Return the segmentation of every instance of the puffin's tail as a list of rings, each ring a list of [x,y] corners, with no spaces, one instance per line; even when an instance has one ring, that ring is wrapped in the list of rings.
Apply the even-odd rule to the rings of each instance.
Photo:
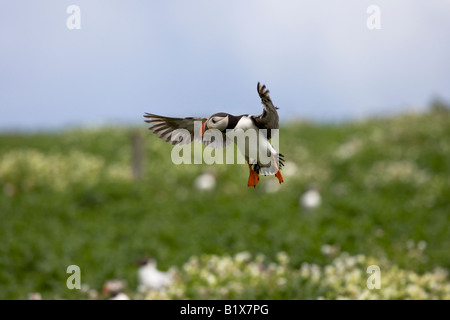
[[[260,173],[266,176],[267,175],[273,175],[275,174],[285,166],[284,161],[285,163],[284,155],[280,153],[276,153],[276,154],[272,156],[272,160],[271,161],[270,166],[261,166],[258,164],[253,165],[255,166],[254,170],[258,172],[258,168]]]

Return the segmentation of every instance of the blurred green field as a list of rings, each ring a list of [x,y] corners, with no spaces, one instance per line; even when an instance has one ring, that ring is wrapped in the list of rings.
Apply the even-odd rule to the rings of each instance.
[[[137,286],[135,261],[143,255],[156,257],[159,269],[166,270],[172,266],[181,267],[193,256],[211,255],[226,256],[245,251],[254,256],[262,254],[270,261],[277,261],[278,252],[287,253],[291,270],[299,269],[304,262],[326,265],[334,258],[324,252],[324,244],[350,254],[384,259],[400,268],[422,274],[437,267],[450,269],[450,112],[441,108],[422,113],[402,115],[336,124],[320,124],[304,122],[284,123],[280,130],[280,150],[286,157],[285,183],[277,189],[275,177],[262,177],[256,189],[247,187],[248,169],[247,165],[174,165],[171,160],[171,147],[147,130],[146,124],[135,128],[109,127],[26,134],[0,133],[0,299],[25,299],[30,292],[40,292],[45,299],[80,299],[84,297],[76,290],[68,290],[66,286],[66,267],[73,264],[80,266],[82,282],[98,290],[108,278],[125,279],[131,291]],[[133,178],[131,167],[132,142],[131,135],[139,133],[143,136],[145,156],[144,176],[138,180]],[[312,182],[319,186],[323,201],[321,207],[313,212],[305,212],[299,205],[299,197]],[[218,178],[214,191],[202,191],[194,189],[194,179],[207,170]],[[300,282],[297,288],[291,288],[282,295],[266,298],[317,298],[303,291]],[[261,298],[261,294],[245,296]]]

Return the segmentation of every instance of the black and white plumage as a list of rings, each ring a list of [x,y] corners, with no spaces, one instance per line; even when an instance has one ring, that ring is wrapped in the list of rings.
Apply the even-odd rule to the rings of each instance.
[[[249,186],[255,186],[259,181],[259,173],[266,175],[270,175],[275,174],[280,183],[284,182],[280,170],[284,164],[283,155],[277,152],[269,141],[272,138],[273,130],[279,130],[279,118],[277,108],[273,104],[266,86],[262,85],[258,82],[257,87],[257,91],[261,100],[263,108],[262,114],[255,116],[256,115],[245,114],[237,116],[222,112],[216,113],[208,118],[197,117],[175,118],[166,117],[148,113],[145,113],[146,122],[151,124],[150,130],[164,140],[173,144],[186,144],[194,141],[198,141],[212,148],[222,148],[239,139],[240,135],[247,135],[250,129],[256,133],[257,143],[237,144],[242,154],[246,160],[250,169]],[[260,157],[260,155],[267,155],[267,157]]]
[[[165,290],[174,280],[173,269],[166,272],[161,271],[157,269],[157,263],[155,259],[151,258],[145,258],[140,261],[140,266],[138,270],[138,290],[141,292],[145,292],[151,290]]]
[[[124,291],[126,286],[126,282],[124,280],[116,279],[112,279],[107,281],[104,285],[102,289],[103,294],[107,296],[109,300],[131,300],[128,296]]]

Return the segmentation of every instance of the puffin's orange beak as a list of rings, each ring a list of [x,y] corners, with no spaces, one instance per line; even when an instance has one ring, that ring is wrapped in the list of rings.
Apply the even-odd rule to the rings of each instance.
[[[205,131],[208,129],[207,125],[207,121],[205,121],[201,127],[200,130],[200,136],[203,136]]]

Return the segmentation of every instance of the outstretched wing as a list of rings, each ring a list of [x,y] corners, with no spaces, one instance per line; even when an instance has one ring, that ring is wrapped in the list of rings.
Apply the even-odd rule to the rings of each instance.
[[[256,125],[260,129],[268,129],[267,135],[267,139],[271,139],[272,134],[271,129],[279,129],[279,118],[277,110],[278,108],[274,106],[270,97],[269,92],[265,85],[261,85],[258,81],[257,90],[263,104],[263,113],[260,115],[252,117]]]
[[[257,88],[257,90],[262,102],[267,109],[272,110],[278,109],[278,108],[274,106],[272,102],[269,94],[269,90],[267,89],[265,85],[261,85],[258,81]]]
[[[207,118],[194,117],[180,118],[176,118],[166,117],[148,113],[145,113],[144,117],[149,119],[144,121],[151,124],[149,129],[151,130],[162,139],[173,144],[186,144],[191,142],[195,140],[201,142],[201,138],[198,132],[196,134],[194,131],[194,124],[197,120],[201,124],[205,122]],[[183,130],[177,130],[179,129],[185,129]]]

